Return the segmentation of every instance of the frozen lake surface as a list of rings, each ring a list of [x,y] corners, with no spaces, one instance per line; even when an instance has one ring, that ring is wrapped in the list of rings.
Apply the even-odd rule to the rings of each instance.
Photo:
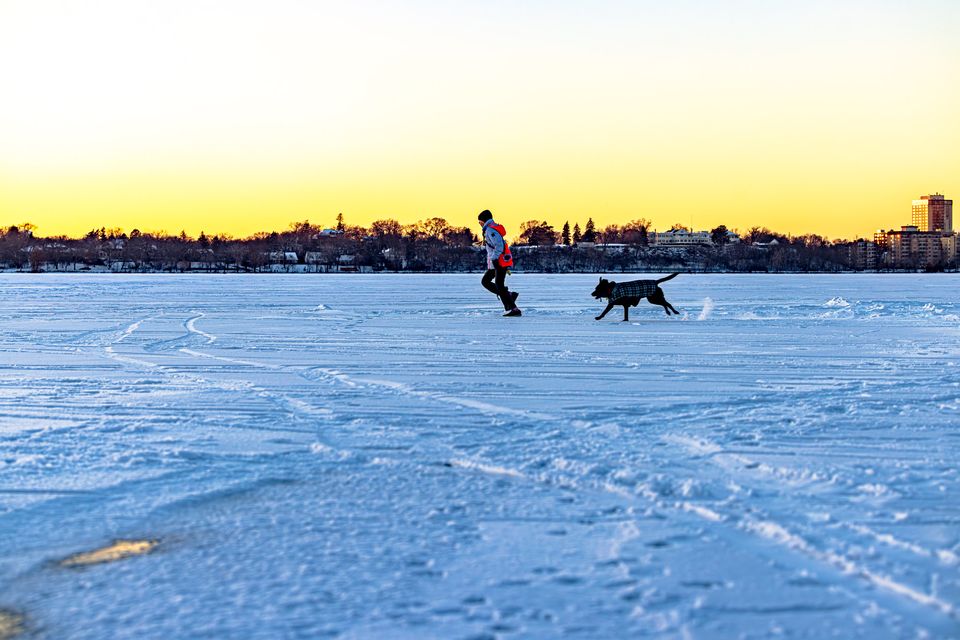
[[[960,282],[956,275],[683,275],[663,286],[682,316],[669,318],[644,301],[623,324],[619,308],[595,323],[601,304],[589,297],[597,277],[582,275],[515,275],[507,283],[521,292],[522,319],[502,319],[495,299],[479,287],[479,275],[0,275],[0,609],[24,615],[28,638],[383,638],[658,637],[957,638],[960,634]],[[120,538],[159,539],[154,553],[84,568],[65,568],[58,561]]]

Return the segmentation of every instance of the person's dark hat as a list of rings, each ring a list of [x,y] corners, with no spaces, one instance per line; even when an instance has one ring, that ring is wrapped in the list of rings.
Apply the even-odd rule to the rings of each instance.
[[[492,213],[488,210],[483,210],[478,216],[478,220],[485,222],[493,218]]]

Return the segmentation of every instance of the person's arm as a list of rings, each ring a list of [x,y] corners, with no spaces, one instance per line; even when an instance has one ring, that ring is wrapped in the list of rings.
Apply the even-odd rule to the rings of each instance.
[[[496,230],[491,227],[487,227],[484,232],[485,241],[488,248],[488,256],[493,260],[498,259],[503,252],[505,247],[504,243],[504,239]]]

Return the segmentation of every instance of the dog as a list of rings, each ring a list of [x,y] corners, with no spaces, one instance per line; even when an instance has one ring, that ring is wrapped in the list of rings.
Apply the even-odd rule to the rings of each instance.
[[[668,316],[672,313],[679,315],[678,311],[665,299],[663,291],[658,285],[675,277],[680,273],[674,273],[666,277],[656,280],[639,280],[623,283],[619,283],[601,278],[598,285],[591,295],[596,299],[608,299],[607,307],[594,320],[601,320],[616,304],[624,307],[624,322],[629,321],[629,307],[638,305],[639,301],[645,297],[651,304],[662,306]]]

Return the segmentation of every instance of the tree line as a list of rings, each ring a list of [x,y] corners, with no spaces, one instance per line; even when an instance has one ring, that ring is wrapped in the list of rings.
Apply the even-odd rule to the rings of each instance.
[[[178,234],[103,227],[91,230],[81,238],[35,236],[32,224],[11,226],[0,231],[0,266],[9,269],[39,271],[53,270],[174,271],[197,271],[252,272],[286,270],[337,271],[401,271],[424,272],[474,271],[485,267],[479,236],[469,228],[452,225],[439,216],[404,225],[392,219],[380,219],[365,227],[347,224],[340,214],[334,227],[326,229],[307,220],[291,223],[286,231],[257,233],[241,239],[222,234],[191,236],[182,231]],[[591,218],[582,226],[565,222],[559,231],[543,219],[524,222],[514,240],[518,270],[552,272],[601,272],[673,269],[729,271],[839,271],[857,267],[848,243],[814,235],[790,236],[757,226],[742,234],[740,243],[731,243],[725,225],[711,230],[711,244],[680,247],[658,246],[651,242],[651,222],[642,219],[598,229]]]

